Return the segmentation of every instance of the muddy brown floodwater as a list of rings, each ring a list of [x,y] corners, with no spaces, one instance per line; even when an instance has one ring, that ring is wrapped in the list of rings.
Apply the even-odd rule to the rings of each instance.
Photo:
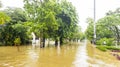
[[[9,47],[11,46],[3,47],[4,46],[0,47],[0,67],[75,67],[75,65],[73,63],[75,59],[78,47],[78,45],[72,45],[70,46],[63,46],[60,48],[51,47],[47,48],[49,47],[45,48],[40,48],[38,47],[33,49],[31,46],[21,46],[20,48],[20,52],[18,52],[16,47]]]

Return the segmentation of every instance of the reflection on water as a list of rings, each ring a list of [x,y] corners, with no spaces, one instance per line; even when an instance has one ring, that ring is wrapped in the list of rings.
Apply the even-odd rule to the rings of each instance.
[[[89,63],[87,62],[88,58],[86,48],[86,46],[87,44],[85,39],[84,43],[81,44],[81,46],[79,46],[77,50],[76,57],[75,61],[72,63],[76,66],[74,67],[89,67]]]
[[[21,46],[20,48],[20,52],[18,52],[16,47],[0,47],[0,67],[71,67],[73,66],[72,63],[73,62],[75,58],[75,54],[77,49],[77,46],[76,45],[72,46],[74,45],[70,46],[66,46],[60,47],[54,48],[56,47],[42,48],[36,48],[34,49],[30,46]]]

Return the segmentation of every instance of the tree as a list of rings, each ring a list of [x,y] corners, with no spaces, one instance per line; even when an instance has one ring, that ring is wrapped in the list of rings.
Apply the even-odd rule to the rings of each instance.
[[[100,40],[101,38],[105,39],[103,38],[109,38],[107,39],[111,38],[114,38],[115,40],[116,41],[117,41],[118,46],[120,42],[120,33],[119,35],[120,31],[120,18],[119,20],[120,16],[120,12],[118,8],[117,10],[113,12],[114,11],[109,11],[106,15],[106,16],[102,18],[97,21],[96,25],[97,29],[96,27],[97,35],[97,40]],[[94,36],[89,33],[90,31],[93,35],[93,33],[91,32],[93,29],[90,30],[90,28],[88,28],[86,32],[87,35],[90,36]],[[92,25],[87,26],[90,27]],[[88,38],[90,38],[89,36]]]
[[[28,19],[29,22],[33,22],[34,25],[36,25],[36,27],[41,27],[36,31],[38,31],[40,35],[39,37],[41,37],[43,41],[43,45],[44,47],[45,39],[46,38],[54,38],[56,40],[56,44],[59,44],[57,43],[59,39],[61,44],[63,43],[63,39],[66,38],[68,38],[73,31],[74,31],[73,28],[76,29],[78,18],[77,15],[75,8],[71,3],[66,1],[66,0],[59,1],[59,2],[56,0],[47,0],[41,1],[43,0],[37,1],[39,0],[35,0],[27,1],[29,0],[24,0],[25,4],[24,7],[25,5],[25,10],[29,18]]]
[[[89,40],[92,41],[93,37],[93,33],[94,35],[93,30],[93,19],[91,18],[87,18],[87,20],[88,26],[86,31],[85,32],[86,35]]]
[[[16,47],[17,45],[17,50],[20,51],[19,46],[21,44],[21,40],[18,36],[16,39],[15,37],[14,43]]]
[[[0,12],[0,24],[4,24],[6,22],[10,21],[10,17],[5,14],[4,12]]]
[[[101,23],[102,19],[101,19],[97,21],[96,26],[96,33],[97,37],[96,42],[97,40],[97,46],[99,42],[102,42],[100,41],[99,40],[105,39],[103,38],[109,39],[113,37],[113,33],[108,29],[106,25],[103,24],[105,23]],[[89,25],[87,28],[86,32],[85,33],[87,37],[90,41],[94,41],[92,40],[93,38],[93,34],[94,36],[93,31],[93,19],[89,18],[88,17],[87,21]]]
[[[3,45],[13,45],[14,41],[14,30],[8,23],[3,25],[0,27],[0,41],[1,41]]]
[[[14,38],[15,38],[19,37],[21,40],[21,44],[27,44],[29,40],[27,33],[27,29],[26,26],[23,25],[23,24],[17,23],[19,24],[15,24],[13,28],[14,30]]]
[[[9,7],[3,11],[6,13],[10,18],[11,16],[11,21],[10,22],[12,25],[23,22],[26,22],[27,20],[26,14],[23,9],[19,8],[11,7]]]
[[[103,18],[102,19],[101,23],[109,29],[107,30],[110,30],[113,34],[114,37],[117,41],[118,46],[119,45],[120,37],[120,33],[119,35],[120,31],[120,27],[119,29],[120,23],[119,16],[118,16],[114,14],[115,15],[108,15]]]
[[[6,22],[10,21],[10,17],[6,14],[4,12],[0,11],[0,24],[4,24]],[[0,0],[0,9],[2,6],[2,4]]]
[[[120,8],[117,8],[116,10],[112,12],[113,11],[110,11],[105,15],[109,16],[109,19],[112,19],[108,21],[111,22],[111,26],[109,26],[110,30],[114,33],[115,38],[117,41],[117,45],[120,45],[120,33],[119,35],[120,31],[120,18],[119,20],[120,16]]]
[[[47,0],[43,1],[39,0],[41,1],[36,0],[38,1],[33,0],[29,1],[30,0],[24,0],[25,4],[24,7],[25,5],[25,9],[27,14],[29,18],[28,17],[28,21],[33,22],[33,24],[37,26],[37,27],[41,27],[37,30],[39,33],[39,38],[40,36],[42,40],[40,41],[43,41],[43,48],[45,45],[45,38],[46,38],[52,34],[52,32],[50,32],[49,31],[53,31],[53,32],[58,29],[58,24],[56,20],[56,16],[55,18],[56,14],[55,10],[56,11],[58,11],[59,8],[55,8],[57,7],[56,0],[52,1],[54,0]],[[50,33],[49,35],[48,32]]]
[[[75,8],[72,4],[72,3],[65,1],[67,0],[62,0],[60,4],[62,11],[61,9],[61,13],[58,13],[56,17],[57,17],[58,22],[59,26],[57,33],[56,32],[58,39],[59,37],[60,43],[61,44],[63,44],[63,39],[66,38],[70,38],[73,33],[77,31],[74,31],[78,28],[77,27],[78,18]]]
[[[1,26],[0,31],[0,39],[3,44],[8,45],[14,45],[14,42],[15,38],[19,36],[21,40],[21,44],[26,44],[28,41],[28,37],[26,31],[27,33],[27,29],[23,24],[26,20],[25,15],[23,10],[19,8],[8,8],[3,11],[6,13],[9,17],[10,15],[11,20],[7,23],[3,23],[5,24]]]

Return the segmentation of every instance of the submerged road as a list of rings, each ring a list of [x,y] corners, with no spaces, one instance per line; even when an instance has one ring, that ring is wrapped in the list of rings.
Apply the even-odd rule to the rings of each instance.
[[[116,67],[112,65],[105,65],[107,64],[102,61],[97,59],[95,59],[88,57],[87,48],[86,49],[87,45],[87,40],[85,40],[79,45],[75,44],[71,45],[64,45],[58,49],[59,48],[51,47],[41,48],[37,47],[34,49],[30,46],[20,46],[20,51],[18,52],[16,47],[11,46],[5,47],[7,46],[1,46],[0,49],[1,49],[0,52],[0,67]],[[95,60],[96,63],[95,64],[91,64],[91,63],[87,61],[90,60]]]
[[[88,59],[86,46],[87,44],[87,40],[84,40],[81,44],[81,46],[80,44],[77,50],[75,61],[72,63],[76,66],[74,67],[88,67],[89,63],[88,65],[87,59]]]
[[[76,54],[75,61],[73,62],[74,66],[75,67],[119,67],[113,64],[110,64],[106,63],[103,61],[99,59],[94,58],[90,58],[88,55],[87,50],[87,40],[82,41],[84,42],[80,42],[82,43],[78,46]],[[94,63],[90,64],[92,63],[88,62],[88,60],[94,61]]]

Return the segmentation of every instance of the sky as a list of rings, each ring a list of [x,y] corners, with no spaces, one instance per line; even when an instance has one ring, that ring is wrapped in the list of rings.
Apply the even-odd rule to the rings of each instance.
[[[73,3],[73,4],[76,8],[79,18],[79,25],[81,26],[83,33],[87,27],[86,18],[90,18],[89,17],[93,18],[93,4],[94,0],[68,0]],[[108,12],[110,10],[114,11],[116,9],[120,7],[120,0],[96,0],[96,20],[97,20],[105,16],[106,12]],[[23,0],[1,0],[3,5],[3,9],[4,8],[8,6],[13,7],[23,7]]]

